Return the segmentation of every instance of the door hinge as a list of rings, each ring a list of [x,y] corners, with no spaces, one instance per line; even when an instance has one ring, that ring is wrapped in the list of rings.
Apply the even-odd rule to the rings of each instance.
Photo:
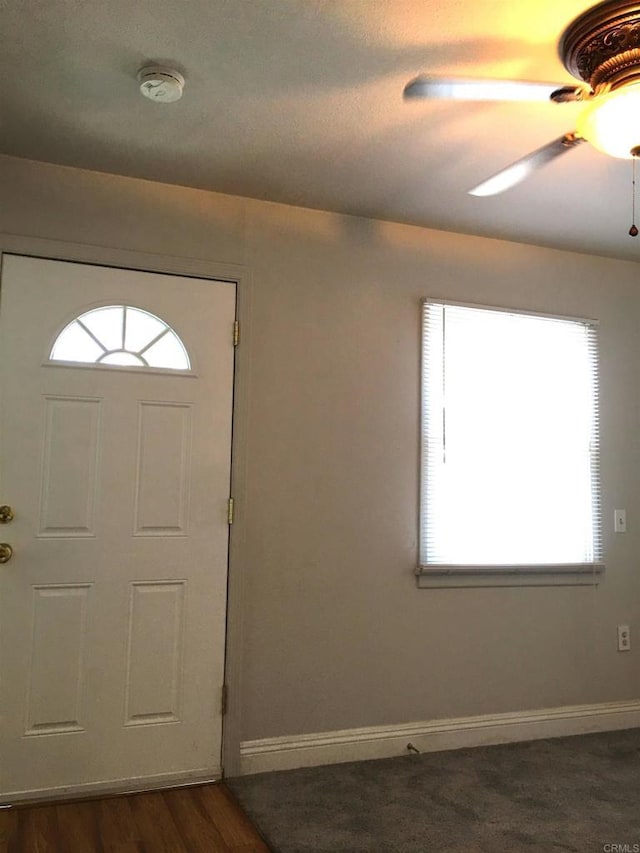
[[[233,326],[233,346],[235,347],[239,345],[240,330],[239,321],[235,320]]]
[[[222,716],[226,715],[228,707],[228,688],[227,684],[223,684],[221,692],[221,714]]]
[[[232,525],[234,520],[234,500],[231,496],[228,500],[228,509],[227,520],[229,525]]]

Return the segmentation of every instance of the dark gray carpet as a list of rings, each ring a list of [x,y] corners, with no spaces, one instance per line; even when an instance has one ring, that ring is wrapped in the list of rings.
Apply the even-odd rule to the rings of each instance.
[[[264,774],[226,780],[232,791],[275,853],[335,853],[551,853],[558,850],[579,853],[640,853],[640,729],[615,732],[401,757]]]

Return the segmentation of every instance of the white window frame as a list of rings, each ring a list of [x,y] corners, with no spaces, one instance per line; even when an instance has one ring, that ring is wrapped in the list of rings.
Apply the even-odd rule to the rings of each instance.
[[[573,322],[587,326],[597,332],[598,324],[596,320],[434,298],[425,298],[422,303],[421,439],[420,471],[419,554],[416,576],[419,588],[448,587],[565,586],[597,585],[605,569],[601,551],[602,547],[601,486],[599,475],[599,441],[597,412],[599,371],[597,363],[595,372],[596,444],[594,451],[596,462],[596,476],[592,478],[593,487],[597,493],[593,502],[595,510],[597,528],[594,532],[594,562],[564,564],[470,565],[439,564],[429,563],[423,557],[425,538],[423,534],[426,523],[427,463],[425,371],[426,367],[426,314],[428,304],[467,308]],[[599,360],[599,343],[596,338],[596,360]]]

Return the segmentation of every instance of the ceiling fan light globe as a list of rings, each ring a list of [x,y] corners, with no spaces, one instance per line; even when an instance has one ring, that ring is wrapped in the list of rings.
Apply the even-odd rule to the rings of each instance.
[[[610,156],[623,159],[630,159],[634,156],[631,150],[640,145],[640,82],[622,87],[595,99],[585,108],[578,118],[577,127],[578,133],[599,150]]]

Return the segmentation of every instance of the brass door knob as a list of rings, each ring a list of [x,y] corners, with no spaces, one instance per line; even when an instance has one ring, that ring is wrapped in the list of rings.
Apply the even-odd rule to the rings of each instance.
[[[0,524],[6,524],[12,521],[14,517],[14,514],[11,506],[5,505],[0,505]]]
[[[0,564],[6,563],[12,558],[13,554],[13,549],[11,545],[7,543],[0,543]]]

